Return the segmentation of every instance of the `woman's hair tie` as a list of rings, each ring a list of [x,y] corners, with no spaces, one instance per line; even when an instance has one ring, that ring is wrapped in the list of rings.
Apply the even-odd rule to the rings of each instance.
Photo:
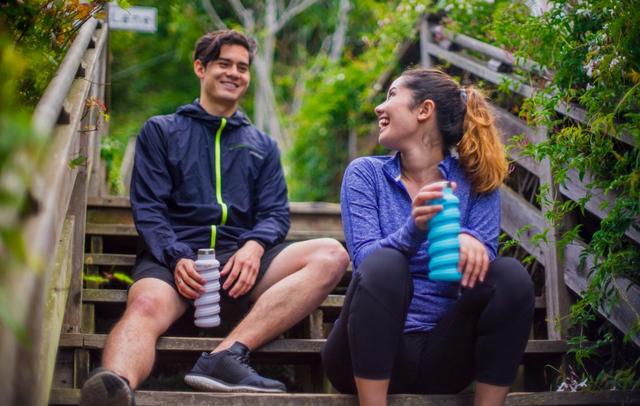
[[[466,106],[467,102],[467,92],[465,88],[461,88],[460,93],[461,98],[465,106]]]

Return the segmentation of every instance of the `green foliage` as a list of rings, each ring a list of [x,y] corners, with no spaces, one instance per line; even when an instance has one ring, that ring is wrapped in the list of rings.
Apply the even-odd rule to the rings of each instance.
[[[104,1],[82,4],[77,1],[10,1],[0,4],[0,250],[0,282],[5,282],[11,272],[19,272],[26,268],[37,269],[39,264],[29,256],[23,233],[22,221],[30,209],[27,191],[47,140],[47,134],[36,134],[31,125],[31,116],[37,102],[56,71],[77,31],[85,20],[100,11]],[[0,283],[0,323],[13,332],[20,341],[27,342],[26,329],[15,320],[12,310],[15,306],[12,292],[4,284]],[[69,165],[81,164],[80,160],[74,160]]]
[[[310,64],[321,66],[320,72],[312,77],[306,77],[307,84],[300,112],[292,117],[289,126],[295,135],[294,144],[287,158],[290,166],[288,179],[293,200],[312,200],[337,201],[342,174],[348,162],[348,139],[350,130],[362,138],[372,132],[372,125],[375,121],[373,111],[378,94],[383,90],[373,86],[384,72],[389,69],[398,70],[395,52],[403,42],[415,36],[419,12],[425,10],[424,6],[413,1],[387,2],[363,1],[355,4],[354,14],[370,24],[359,25],[358,38],[350,37],[345,54],[351,56],[334,64],[323,54],[311,60]]]
[[[626,293],[616,285],[616,277],[624,276],[639,284],[640,249],[624,235],[629,228],[637,230],[640,213],[640,148],[640,49],[637,42],[640,37],[640,9],[636,1],[598,0],[554,0],[540,17],[531,17],[523,1],[496,3],[492,6],[481,6],[469,1],[470,9],[465,12],[453,7],[450,15],[455,22],[452,26],[485,41],[501,46],[539,63],[553,74],[545,77],[528,74],[529,80],[543,89],[522,104],[520,115],[534,125],[544,125],[553,130],[547,142],[523,145],[526,154],[539,160],[550,159],[554,180],[562,184],[574,173],[587,185],[587,194],[577,202],[541,201],[541,205],[548,207],[547,219],[560,227],[566,215],[576,211],[585,214],[585,206],[591,197],[602,193],[617,195],[612,204],[604,204],[600,207],[609,213],[591,233],[583,259],[589,256],[595,259],[589,273],[589,285],[568,315],[573,334],[571,341],[580,376],[593,388],[630,388],[638,385],[637,364],[619,360],[609,363],[595,375],[590,375],[585,361],[593,359],[602,348],[613,345],[612,335],[605,332],[593,339],[587,339],[587,330],[594,322],[599,310],[607,313],[621,300],[627,300]],[[579,123],[558,115],[554,108],[560,101],[579,104],[587,111],[588,123]],[[585,230],[575,226],[560,236],[560,247],[584,235]],[[640,316],[625,339],[640,332]],[[636,145],[631,146],[619,140],[622,136]],[[508,90],[509,84],[502,84],[499,90]],[[540,188],[540,195],[545,196],[545,185]],[[484,19],[489,15],[493,18],[489,22]]]

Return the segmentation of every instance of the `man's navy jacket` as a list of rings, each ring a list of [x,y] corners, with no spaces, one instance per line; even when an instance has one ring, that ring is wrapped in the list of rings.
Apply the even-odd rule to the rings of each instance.
[[[288,232],[290,224],[286,185],[280,160],[280,153],[276,143],[269,137],[255,128],[241,111],[237,111],[229,118],[211,116],[196,102],[180,107],[175,114],[153,117],[146,122],[137,139],[130,193],[134,221],[139,234],[143,237],[146,248],[156,259],[173,271],[178,260],[182,258],[195,259],[195,250],[212,247],[218,250],[237,250],[248,240],[255,240],[267,249],[282,241]]]

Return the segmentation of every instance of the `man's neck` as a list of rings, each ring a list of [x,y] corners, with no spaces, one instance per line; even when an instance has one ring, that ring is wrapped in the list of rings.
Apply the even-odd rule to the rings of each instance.
[[[230,117],[236,111],[238,107],[238,103],[226,104],[209,100],[205,95],[201,94],[199,102],[203,109],[208,113],[214,116],[225,117]]]

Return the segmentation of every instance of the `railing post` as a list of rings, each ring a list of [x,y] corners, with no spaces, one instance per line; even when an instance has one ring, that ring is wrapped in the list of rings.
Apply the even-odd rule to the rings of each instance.
[[[429,54],[427,44],[432,42],[431,33],[428,23],[428,17],[426,14],[422,14],[420,22],[420,46],[421,66],[427,68],[433,67],[432,66],[431,56]]]
[[[560,198],[559,187],[555,184],[551,170],[551,164],[549,158],[544,158],[539,165],[540,188],[544,187],[542,194],[543,201],[540,208],[547,224],[546,239],[543,250],[545,273],[545,294],[547,305],[546,309],[547,313],[546,318],[548,339],[558,340],[566,338],[566,317],[568,313],[569,301],[568,293],[564,281],[564,268],[558,252],[558,241],[560,230],[545,216],[553,208],[548,206]],[[546,140],[548,136],[546,126],[540,126],[535,129],[538,140]]]

